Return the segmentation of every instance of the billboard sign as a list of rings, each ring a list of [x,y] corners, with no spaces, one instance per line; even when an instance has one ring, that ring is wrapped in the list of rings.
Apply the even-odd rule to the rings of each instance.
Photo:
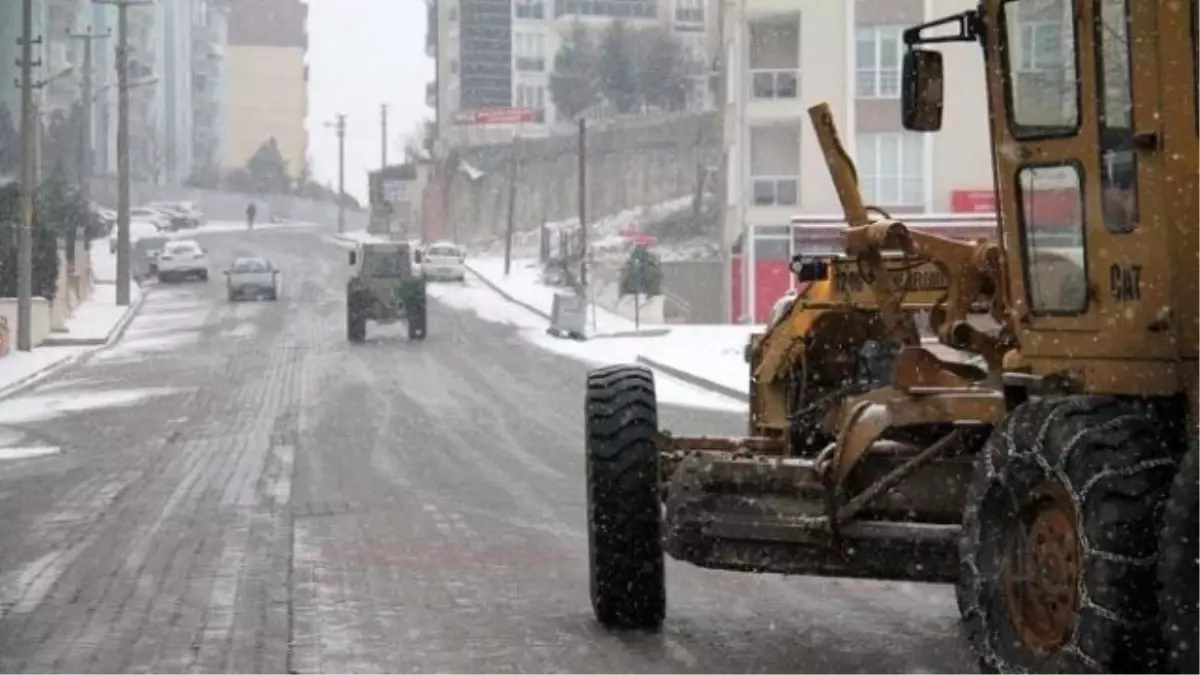
[[[493,107],[485,107],[461,112],[456,119],[459,124],[480,125],[503,124],[516,124],[533,121],[533,110],[529,108]]]

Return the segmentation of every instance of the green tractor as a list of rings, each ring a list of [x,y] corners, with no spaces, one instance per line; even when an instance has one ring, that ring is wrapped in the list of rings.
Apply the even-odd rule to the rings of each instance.
[[[418,267],[420,255],[407,241],[360,243],[349,255],[349,261],[355,272],[347,284],[347,337],[352,342],[363,342],[366,335],[366,323],[368,319],[381,323],[391,323],[402,320],[407,323],[409,340],[424,340],[426,332],[426,286]]]

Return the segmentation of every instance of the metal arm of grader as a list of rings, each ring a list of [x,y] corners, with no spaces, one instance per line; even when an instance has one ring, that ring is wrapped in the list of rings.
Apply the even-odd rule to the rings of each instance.
[[[871,288],[886,325],[895,337],[909,344],[915,343],[902,306],[906,288],[904,274],[888,270],[882,252],[895,249],[916,260],[932,262],[949,281],[947,292],[935,305],[930,314],[931,325],[943,345],[979,353],[993,369],[998,370],[1007,347],[1004,342],[970,325],[966,319],[973,305],[982,297],[989,298],[991,316],[1003,326],[1008,318],[1001,291],[1002,253],[997,243],[989,241],[969,243],[937,235],[911,230],[901,222],[889,219],[871,221],[859,190],[856,167],[841,143],[829,104],[821,103],[810,108],[808,112],[848,224],[841,236],[846,253],[857,261],[861,276]]]

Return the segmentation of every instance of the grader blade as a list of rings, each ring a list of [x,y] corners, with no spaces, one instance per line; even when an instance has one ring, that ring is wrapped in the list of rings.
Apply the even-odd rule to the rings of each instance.
[[[827,477],[816,460],[722,451],[691,452],[674,457],[672,474],[666,485],[665,549],[671,556],[703,567],[744,571],[924,581],[952,581],[957,576],[957,511],[971,466],[968,458],[939,458],[912,470],[912,459],[921,453],[899,444],[884,444],[861,462],[846,486],[853,495],[868,493],[873,485],[886,484],[889,476],[904,475],[904,490],[882,489],[849,520],[841,522]],[[679,445],[701,446],[700,438]]]

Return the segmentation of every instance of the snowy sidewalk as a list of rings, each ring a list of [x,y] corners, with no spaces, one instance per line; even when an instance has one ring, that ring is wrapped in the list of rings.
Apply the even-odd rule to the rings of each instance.
[[[621,355],[695,385],[744,401],[748,401],[749,383],[748,366],[743,358],[750,334],[764,329],[756,325],[642,324],[638,326],[632,321],[598,307],[588,307],[589,342],[598,349]],[[466,266],[481,282],[507,299],[549,320],[554,295],[565,291],[543,285],[540,281],[541,266],[536,259],[516,259],[511,262],[509,276],[504,276],[504,259],[486,257],[467,260]]]
[[[6,356],[0,357],[0,400],[21,390],[101,347],[115,341],[136,313],[142,298],[140,288],[135,284],[131,286],[131,304],[125,307],[115,305],[116,286],[112,283],[103,281],[104,273],[115,266],[103,242],[94,242],[91,255],[96,280],[92,297],[78,306],[67,321],[65,331],[51,333],[44,343],[27,352],[18,351],[13,347]],[[15,342],[15,330],[10,338]]]

